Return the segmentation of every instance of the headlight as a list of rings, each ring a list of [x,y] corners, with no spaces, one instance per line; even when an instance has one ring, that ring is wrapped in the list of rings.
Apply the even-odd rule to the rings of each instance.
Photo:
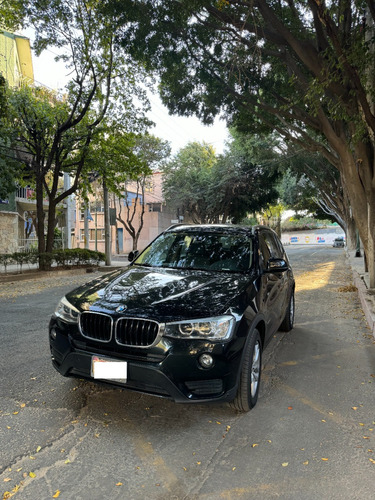
[[[231,337],[234,329],[235,319],[233,316],[223,316],[219,317],[208,318],[170,323],[165,324],[165,330],[164,335],[170,337],[192,339],[203,339],[221,341],[229,340]]]
[[[63,320],[69,323],[76,323],[78,322],[78,318],[79,310],[72,305],[64,296],[60,301],[55,311],[55,315],[59,317]]]

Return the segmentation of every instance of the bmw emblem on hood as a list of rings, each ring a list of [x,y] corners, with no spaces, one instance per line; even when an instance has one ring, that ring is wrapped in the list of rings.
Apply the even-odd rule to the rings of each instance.
[[[123,305],[121,305],[116,308],[116,312],[122,312],[126,310],[127,308],[127,306]]]

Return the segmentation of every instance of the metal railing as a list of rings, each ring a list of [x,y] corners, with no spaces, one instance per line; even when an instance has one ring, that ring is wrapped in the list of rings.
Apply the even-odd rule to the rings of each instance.
[[[21,252],[28,252],[37,251],[38,249],[38,239],[36,238],[30,238],[26,239],[19,239],[18,242],[18,251]],[[53,247],[54,249],[59,248],[63,249],[64,247],[64,242],[62,238],[55,238]]]

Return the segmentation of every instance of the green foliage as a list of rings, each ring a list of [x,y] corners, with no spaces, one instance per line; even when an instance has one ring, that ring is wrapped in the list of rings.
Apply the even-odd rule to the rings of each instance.
[[[166,165],[164,169],[163,188],[164,196],[168,204],[181,214],[185,213],[196,222],[207,222],[211,220],[212,214],[209,209],[208,190],[209,192],[212,176],[212,169],[217,160],[213,148],[205,143],[191,142],[177,153],[170,163]]]
[[[8,103],[9,91],[4,77],[0,74],[0,199],[7,198],[7,195],[16,189],[16,184],[19,173],[19,164],[16,160],[14,152],[11,147],[12,143],[12,134],[7,122],[9,115],[9,107]]]
[[[24,20],[25,12],[28,2],[23,0],[0,0],[0,29],[5,29],[13,31],[19,28],[22,24]]]
[[[0,265],[4,266],[5,271],[6,273],[7,267],[7,266],[12,264],[14,262],[13,259],[12,254],[0,254]]]
[[[37,209],[39,250],[51,252],[53,246],[56,205],[79,188],[83,174],[93,170],[90,160],[96,158],[97,165],[101,159],[96,155],[102,140],[114,130],[124,133],[142,131],[150,122],[144,118],[148,107],[145,87],[147,79],[144,69],[125,52],[118,50],[117,41],[120,29],[116,18],[110,15],[103,16],[101,2],[88,2],[78,0],[72,3],[67,0],[59,1],[38,0],[25,3],[26,16],[24,22],[34,27],[36,34],[35,49],[38,54],[50,46],[57,47],[63,55],[56,58],[65,64],[71,78],[63,92],[59,93],[36,87],[25,87],[12,91],[9,101],[10,112],[7,123],[12,133],[9,147],[15,149],[25,176],[35,184]],[[63,191],[59,181],[64,172],[71,175],[71,187]],[[45,241],[43,201],[46,197],[49,201],[47,220],[47,238]],[[4,158],[6,149],[1,149],[0,154]],[[105,164],[101,164],[101,171],[105,171]]]
[[[240,138],[232,141],[224,155],[216,157],[212,148],[206,144],[190,143],[178,153],[165,170],[164,185],[164,192],[167,202],[171,204],[180,215],[184,214],[196,222],[226,222],[230,221],[237,223],[241,220],[250,212],[257,212],[276,200],[277,194],[275,186],[278,175],[277,169],[268,167],[253,163],[251,155]]]
[[[41,268],[50,268],[54,262],[58,266],[66,267],[71,266],[93,265],[98,266],[100,262],[105,262],[105,255],[101,252],[85,249],[76,248],[74,249],[57,249],[52,252],[47,252],[40,254],[34,251],[32,252],[15,252],[11,254],[0,254],[0,265],[4,267],[5,272],[7,271],[7,267],[12,264],[18,264],[22,273],[22,266],[25,264],[34,264],[39,262]]]
[[[328,227],[332,226],[332,221],[325,219],[316,219],[312,217],[292,217],[282,222],[282,230],[286,232],[287,231],[310,230]]]

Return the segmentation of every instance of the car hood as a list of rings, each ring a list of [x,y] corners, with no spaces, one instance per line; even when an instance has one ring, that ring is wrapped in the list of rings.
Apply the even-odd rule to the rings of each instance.
[[[209,316],[224,314],[230,307],[237,311],[245,306],[244,293],[251,281],[251,276],[246,274],[174,269],[148,268],[140,266],[130,266],[123,274],[118,272],[79,288],[67,295],[68,300],[81,310],[90,310],[121,315],[153,318],[160,321],[172,321],[178,319]]]

